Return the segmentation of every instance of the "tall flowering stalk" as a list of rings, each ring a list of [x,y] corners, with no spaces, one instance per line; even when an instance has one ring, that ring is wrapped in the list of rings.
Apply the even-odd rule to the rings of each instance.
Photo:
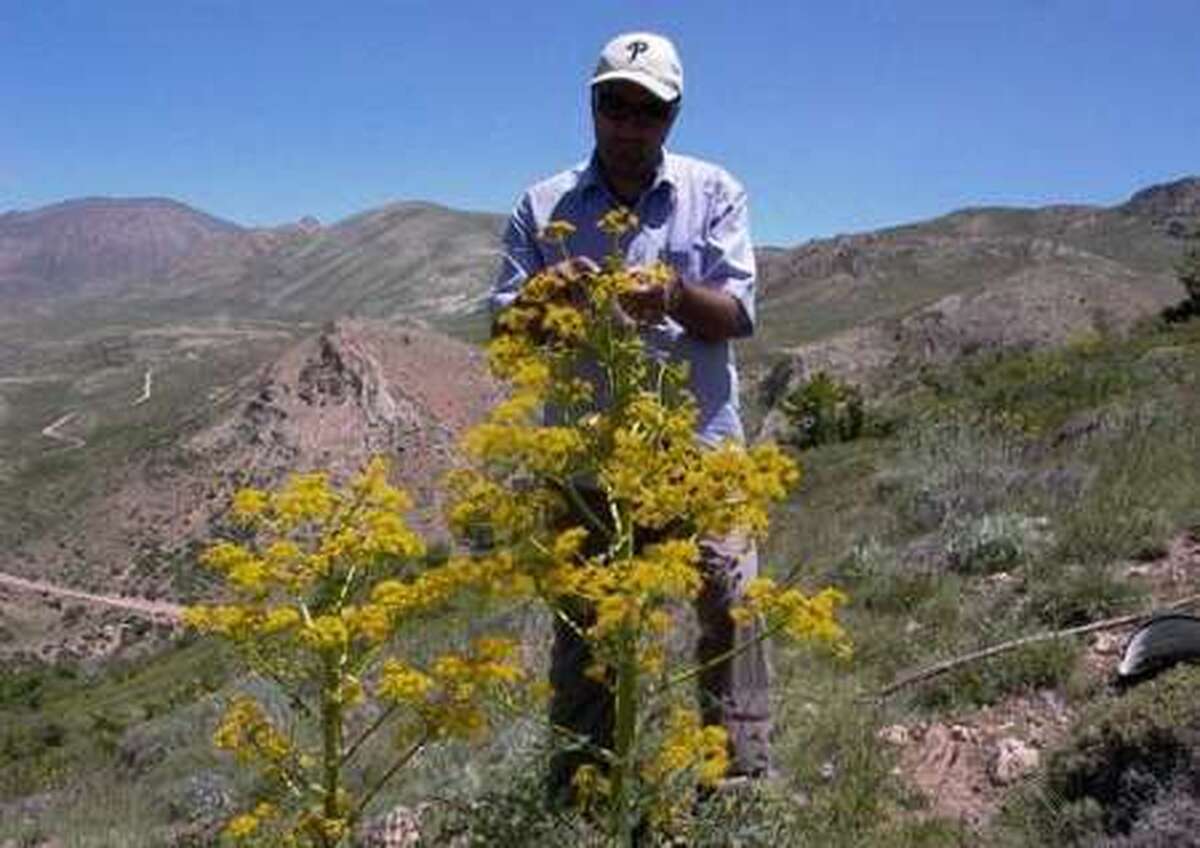
[[[464,438],[475,465],[451,475],[451,525],[465,536],[486,526],[495,556],[502,556],[565,624],[587,640],[596,664],[589,674],[609,686],[616,702],[612,749],[595,753],[606,768],[582,768],[574,781],[579,795],[604,803],[610,835],[621,845],[632,845],[639,820],[667,815],[679,804],[663,787],[718,780],[727,768],[724,730],[701,726],[695,710],[675,708],[663,731],[652,729],[646,717],[674,702],[677,685],[699,670],[668,668],[667,638],[674,625],[669,607],[694,600],[702,588],[698,539],[737,532],[759,537],[767,532],[769,503],[782,498],[799,477],[798,466],[772,444],[747,448],[731,441],[707,450],[695,441],[696,405],[687,392],[684,367],[649,355],[635,326],[621,307],[623,297],[637,287],[667,283],[672,272],[664,266],[633,270],[622,263],[622,239],[638,222],[630,211],[616,208],[598,222],[614,245],[601,270],[580,275],[546,271],[527,280],[515,302],[497,317],[497,333],[488,350],[492,372],[511,384],[511,395]],[[765,615],[768,629],[845,648],[847,642],[834,616],[842,595],[829,589],[814,596],[760,578],[749,589],[737,616]],[[571,224],[554,221],[542,235],[567,258]],[[554,409],[553,424],[542,423],[542,408]]]
[[[447,654],[419,667],[394,653],[395,637],[405,628],[440,613],[466,591],[507,591],[521,583],[504,557],[457,558],[425,571],[415,567],[426,546],[402,519],[411,502],[387,481],[387,463],[376,458],[342,490],[332,486],[324,473],[297,474],[275,493],[245,488],[235,496],[230,515],[250,539],[246,544],[223,540],[206,549],[202,562],[222,575],[234,602],[190,607],[184,615],[190,627],[227,638],[243,651],[253,670],[282,688],[298,718],[286,724],[251,697],[238,697],[229,704],[213,742],[261,774],[265,797],[254,808],[228,821],[226,834],[249,844],[335,846],[346,844],[374,795],[427,745],[443,738],[476,736],[487,730],[486,697],[509,697],[522,675],[513,661],[516,645],[501,639],[480,639],[465,653]],[[363,786],[349,786],[348,775],[358,756],[388,727],[394,727],[394,760],[382,774]]]

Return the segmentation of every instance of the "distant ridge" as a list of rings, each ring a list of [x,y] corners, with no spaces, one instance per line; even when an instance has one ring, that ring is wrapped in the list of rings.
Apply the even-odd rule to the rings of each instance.
[[[43,316],[62,303],[102,297],[105,314],[168,319],[227,315],[286,320],[328,320],[342,315],[426,320],[470,334],[482,328],[483,297],[497,266],[503,215],[459,211],[426,201],[402,201],[363,211],[324,226],[312,219],[274,228],[244,228],[165,198],[84,198],[31,211],[0,214],[0,301],[13,316],[34,297]],[[1176,296],[1171,270],[1193,221],[1200,220],[1200,177],[1190,176],[1137,190],[1125,202],[1110,207],[1057,203],[1037,208],[974,206],[928,220],[874,231],[811,241],[795,247],[759,249],[761,332],[745,346],[750,361],[872,321],[899,319],[946,297],[1036,272],[1053,256],[1055,269],[1078,266],[1074,284],[1101,280],[1109,272],[1156,304]]]
[[[751,344],[749,379],[759,383],[764,408],[820,371],[881,391],[926,365],[946,363],[974,353],[1054,347],[1089,334],[1122,332],[1185,296],[1173,270],[1188,235],[1200,227],[1200,178],[1190,177],[1141,190],[1116,207],[1056,205],[1033,209],[983,207],[960,210],[932,220],[873,232],[811,242],[794,249],[760,253],[761,329]],[[767,413],[763,433],[776,436],[784,419]]]
[[[29,297],[41,299],[108,294],[132,283],[162,275],[175,262],[209,242],[243,232],[240,226],[167,198],[113,198],[91,197],[70,200],[33,210],[0,214],[0,298]]]

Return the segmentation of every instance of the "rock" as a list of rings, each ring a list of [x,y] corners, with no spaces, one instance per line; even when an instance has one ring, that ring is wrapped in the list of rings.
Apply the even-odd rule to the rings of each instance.
[[[999,571],[989,575],[984,578],[984,583],[991,587],[998,588],[1006,587],[1016,582],[1017,578],[1008,572],[1004,571]]]
[[[1007,786],[1038,767],[1040,760],[1040,753],[1018,738],[1012,737],[1005,737],[997,741],[996,751],[989,765],[989,777],[996,786]]]
[[[170,821],[175,824],[181,823],[207,825],[219,823],[231,814],[234,808],[234,789],[231,779],[216,770],[206,770],[176,781],[168,783],[156,792],[159,802],[165,807]]]
[[[387,813],[372,819],[364,825],[359,843],[364,848],[407,848],[419,845],[421,840],[419,825],[421,812],[421,808],[413,809],[402,806],[397,806]]]
[[[1101,632],[1096,634],[1092,641],[1091,649],[1098,655],[1107,656],[1115,655],[1121,652],[1123,647],[1123,639],[1119,634],[1111,632]]]
[[[956,724],[949,727],[950,738],[955,741],[973,744],[979,741],[978,731],[968,726],[960,724]]]
[[[909,743],[911,736],[908,728],[903,725],[896,724],[884,727],[879,730],[877,734],[877,738],[889,744],[900,747],[907,745]]]

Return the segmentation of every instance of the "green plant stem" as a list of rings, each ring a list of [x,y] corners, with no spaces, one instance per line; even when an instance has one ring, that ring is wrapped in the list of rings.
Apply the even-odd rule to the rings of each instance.
[[[634,786],[639,708],[638,697],[638,681],[637,630],[626,623],[619,637],[619,652],[615,699],[614,773],[611,785],[611,834],[622,848],[633,848],[636,819],[632,807],[636,795]],[[622,534],[617,556],[626,561],[634,555],[634,539],[631,531]],[[614,521],[619,528],[628,525],[628,517],[615,502],[612,506]]]
[[[321,714],[323,737],[323,761],[325,778],[324,785],[323,814],[328,821],[340,818],[338,808],[342,763],[342,705],[339,691],[339,674],[340,660],[327,654],[324,657],[324,680],[322,690]]]
[[[427,728],[420,738],[392,764],[380,778],[364,795],[350,816],[351,825],[357,822],[370,803],[382,789],[395,775],[401,769],[428,744],[431,738],[431,733]]]
[[[354,742],[347,746],[342,756],[341,763],[343,766],[350,761],[364,742],[374,734],[399,708],[399,704],[393,704],[381,713],[357,738]]]
[[[627,632],[621,636],[620,662],[617,673],[616,710],[616,724],[614,741],[615,771],[612,782],[611,809],[612,820],[611,833],[622,848],[632,848],[634,830],[636,823],[632,808],[636,732],[638,712],[637,692],[638,672],[636,652],[636,639],[634,634]]]
[[[745,641],[730,649],[667,679],[659,691],[664,691],[695,678],[710,668],[737,656],[772,636],[783,628],[782,623],[765,628],[753,638]]]
[[[571,501],[572,507],[579,511],[593,528],[606,535],[610,533],[609,529],[590,508],[572,480],[568,479],[563,484],[567,497]]]

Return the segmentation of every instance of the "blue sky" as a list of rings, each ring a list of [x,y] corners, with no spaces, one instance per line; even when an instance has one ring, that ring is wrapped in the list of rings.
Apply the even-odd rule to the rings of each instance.
[[[1147,184],[1200,173],[1200,0],[1006,0],[1002,2],[789,2],[785,0],[556,3],[408,2],[276,2],[272,0],[0,0],[0,212],[86,195],[169,196],[242,224],[271,225],[313,214],[326,223],[395,200],[426,199],[457,208],[507,212],[524,185],[586,156],[591,144],[584,83],[603,42],[620,31],[649,28],[670,35],[680,47],[686,78],[685,108],[668,145],[722,163],[749,187],[756,240],[777,245],[926,218],[971,204],[1114,203]]]

